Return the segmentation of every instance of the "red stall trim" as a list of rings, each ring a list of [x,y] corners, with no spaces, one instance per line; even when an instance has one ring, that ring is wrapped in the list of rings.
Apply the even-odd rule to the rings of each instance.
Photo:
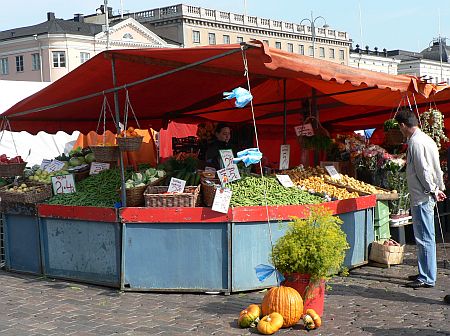
[[[118,218],[117,214],[116,209],[112,208],[108,208],[85,206],[68,206],[60,205],[38,204],[38,217],[57,218],[65,219],[84,220],[96,222],[118,222]]]
[[[183,223],[187,222],[194,223],[209,222],[207,223],[215,222],[219,222],[221,223],[228,222],[230,217],[229,214],[224,214],[213,211],[209,208],[185,208],[181,207],[177,208],[148,208],[142,207],[140,208],[132,207],[130,208],[122,208],[120,211],[120,218],[123,223]]]
[[[330,202],[322,203],[320,205],[332,210],[333,214],[339,214],[361,210],[369,208],[375,207],[376,203],[376,195],[369,195],[356,198]],[[232,222],[260,222],[267,221],[267,216],[265,207],[259,206],[252,206],[250,207],[238,207],[232,209]],[[294,205],[290,206],[269,206],[269,220],[288,220],[292,217],[297,217],[302,218],[308,213],[308,209],[314,205]]]

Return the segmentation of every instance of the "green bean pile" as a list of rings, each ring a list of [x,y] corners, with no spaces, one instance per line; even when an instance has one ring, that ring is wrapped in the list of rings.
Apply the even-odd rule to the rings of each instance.
[[[58,194],[47,201],[48,204],[53,204],[77,206],[114,207],[114,203],[120,201],[120,193],[116,190],[120,189],[121,184],[120,169],[108,169],[110,170],[105,170],[96,175],[92,175],[81,181],[76,184],[77,193],[67,194]],[[126,172],[126,178],[128,178],[129,173]]]
[[[281,185],[275,177],[266,177],[262,178],[250,176],[246,176],[240,180],[227,185],[233,191],[230,205],[234,207],[243,206],[260,206],[265,205],[264,194],[264,189],[266,189],[267,203],[269,205],[290,205],[313,204],[321,203],[325,201],[322,197],[312,195],[295,187],[290,188],[286,188]]]

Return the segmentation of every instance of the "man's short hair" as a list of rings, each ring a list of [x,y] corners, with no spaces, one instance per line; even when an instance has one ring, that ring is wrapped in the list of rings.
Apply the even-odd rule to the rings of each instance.
[[[408,127],[414,127],[419,125],[419,123],[417,118],[413,111],[412,111],[408,109],[402,109],[397,112],[394,119],[400,124],[401,123],[405,124]]]

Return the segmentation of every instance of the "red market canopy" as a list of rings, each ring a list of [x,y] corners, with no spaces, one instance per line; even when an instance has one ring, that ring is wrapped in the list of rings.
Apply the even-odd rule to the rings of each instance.
[[[402,75],[397,76],[363,70],[270,48],[257,41],[246,45],[222,45],[181,49],[147,49],[113,50],[102,52],[63,77],[37,93],[21,101],[1,115],[10,121],[12,130],[36,133],[41,130],[52,133],[59,131],[71,132],[76,129],[84,133],[97,129],[103,98],[107,98],[114,114],[114,91],[118,92],[119,109],[122,121],[126,89],[128,91],[132,107],[142,128],[151,127],[157,130],[172,120],[190,123],[206,120],[242,123],[251,121],[250,105],[242,109],[234,108],[234,100],[223,100],[223,93],[240,86],[247,88],[247,79],[244,73],[244,55],[247,61],[255,114],[259,123],[281,125],[285,108],[288,125],[299,124],[304,113],[309,113],[311,97],[316,100],[322,124],[332,126],[334,130],[343,129],[367,128],[377,126],[391,116],[401,101],[422,104],[429,104],[430,95],[436,103],[445,102],[444,106],[450,110],[450,90],[439,91],[443,88],[421,82],[417,77]],[[109,111],[106,116],[108,129],[115,130]],[[116,82],[113,86],[113,68]]]

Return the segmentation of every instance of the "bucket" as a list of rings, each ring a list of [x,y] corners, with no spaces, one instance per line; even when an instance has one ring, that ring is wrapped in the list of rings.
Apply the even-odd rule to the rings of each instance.
[[[301,296],[304,302],[304,313],[308,309],[312,308],[319,316],[323,315],[324,304],[325,286],[325,280],[320,280],[320,282],[314,286],[309,286],[310,282],[310,275],[295,273],[290,274],[285,274],[285,280],[282,285],[286,286],[291,287],[297,290]]]

